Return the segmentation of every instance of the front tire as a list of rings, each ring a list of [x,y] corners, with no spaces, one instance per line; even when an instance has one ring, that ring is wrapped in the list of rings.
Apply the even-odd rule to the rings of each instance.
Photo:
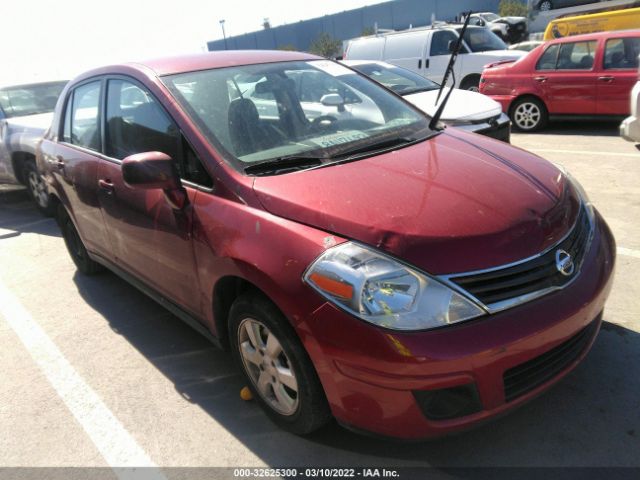
[[[234,358],[241,369],[255,398],[268,416],[283,429],[301,435],[310,433],[324,426],[332,417],[321,385],[311,361],[292,328],[286,319],[273,303],[259,293],[251,292],[242,295],[233,303],[229,316],[230,342]]]
[[[29,196],[41,213],[47,216],[52,216],[55,212],[49,197],[47,186],[42,177],[37,170],[36,164],[31,160],[27,160],[24,164],[22,170],[22,177],[26,185]]]
[[[543,102],[535,98],[529,97],[524,97],[515,101],[510,110],[510,117],[514,126],[519,130],[525,132],[533,132],[542,129],[548,123],[548,112]]]
[[[91,259],[68,213],[63,205],[59,203],[57,213],[57,220],[59,225],[67,248],[70,255],[78,270],[84,274],[89,275],[94,275],[104,270],[103,266]]]
[[[464,78],[460,85],[460,89],[467,90],[475,92],[479,92],[480,75],[471,75]]]

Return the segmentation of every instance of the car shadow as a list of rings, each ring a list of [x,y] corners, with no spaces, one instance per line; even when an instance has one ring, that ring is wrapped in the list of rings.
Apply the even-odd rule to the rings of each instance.
[[[186,401],[196,404],[269,466],[430,466],[434,467],[525,466],[636,466],[640,457],[640,360],[640,333],[606,321],[591,352],[580,366],[553,389],[511,414],[476,429],[450,437],[416,443],[406,443],[369,437],[350,432],[334,423],[307,437],[296,437],[278,428],[263,414],[257,404],[240,400],[239,393],[244,383],[229,354],[213,347],[208,341],[150,299],[110,272],[89,278],[76,272],[74,279],[81,297],[108,321],[112,330],[122,336],[172,382],[176,390]]]
[[[19,236],[24,233],[32,233],[60,237],[61,235],[58,226],[53,218],[45,216],[39,212],[35,206],[28,198],[25,194],[26,199],[22,198],[8,200],[6,196],[0,194],[0,240]]]

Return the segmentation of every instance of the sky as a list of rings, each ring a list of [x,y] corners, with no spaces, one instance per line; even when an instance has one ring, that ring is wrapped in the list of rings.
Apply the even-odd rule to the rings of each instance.
[[[275,26],[378,3],[382,0],[244,0],[240,1],[200,0],[62,0],[2,0],[0,30],[3,43],[0,64],[0,86],[47,80],[69,79],[91,68],[109,64],[163,56],[206,51],[206,41],[223,38],[219,20],[224,18],[227,37],[261,29],[265,16]]]

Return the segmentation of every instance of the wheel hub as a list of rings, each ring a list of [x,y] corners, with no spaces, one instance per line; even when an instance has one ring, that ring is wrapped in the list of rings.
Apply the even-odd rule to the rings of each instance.
[[[292,415],[298,408],[298,385],[295,373],[277,337],[262,323],[254,319],[246,318],[240,324],[238,334],[239,349],[244,367],[254,386],[262,398],[277,412],[284,415]]]

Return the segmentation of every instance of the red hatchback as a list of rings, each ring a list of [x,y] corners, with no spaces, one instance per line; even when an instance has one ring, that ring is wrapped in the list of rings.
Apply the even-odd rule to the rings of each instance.
[[[516,62],[490,65],[483,72],[480,84],[480,91],[502,104],[503,111],[509,114],[515,127],[524,131],[534,131],[544,127],[550,116],[582,116],[621,117],[629,115],[630,93],[637,78],[638,58],[640,51],[640,30],[605,32],[568,37],[548,42],[538,47]]]
[[[551,163],[501,142],[453,129],[430,129],[426,115],[368,78],[340,64],[311,55],[289,52],[227,52],[106,67],[86,73],[68,84],[57,106],[54,122],[42,144],[37,160],[44,171],[69,253],[81,272],[92,275],[107,267],[145,292],[220,346],[230,349],[260,405],[276,423],[296,433],[310,433],[333,417],[350,428],[413,440],[457,431],[514,408],[550,387],[581,362],[595,339],[612,282],[615,248],[610,230],[576,182]]]

